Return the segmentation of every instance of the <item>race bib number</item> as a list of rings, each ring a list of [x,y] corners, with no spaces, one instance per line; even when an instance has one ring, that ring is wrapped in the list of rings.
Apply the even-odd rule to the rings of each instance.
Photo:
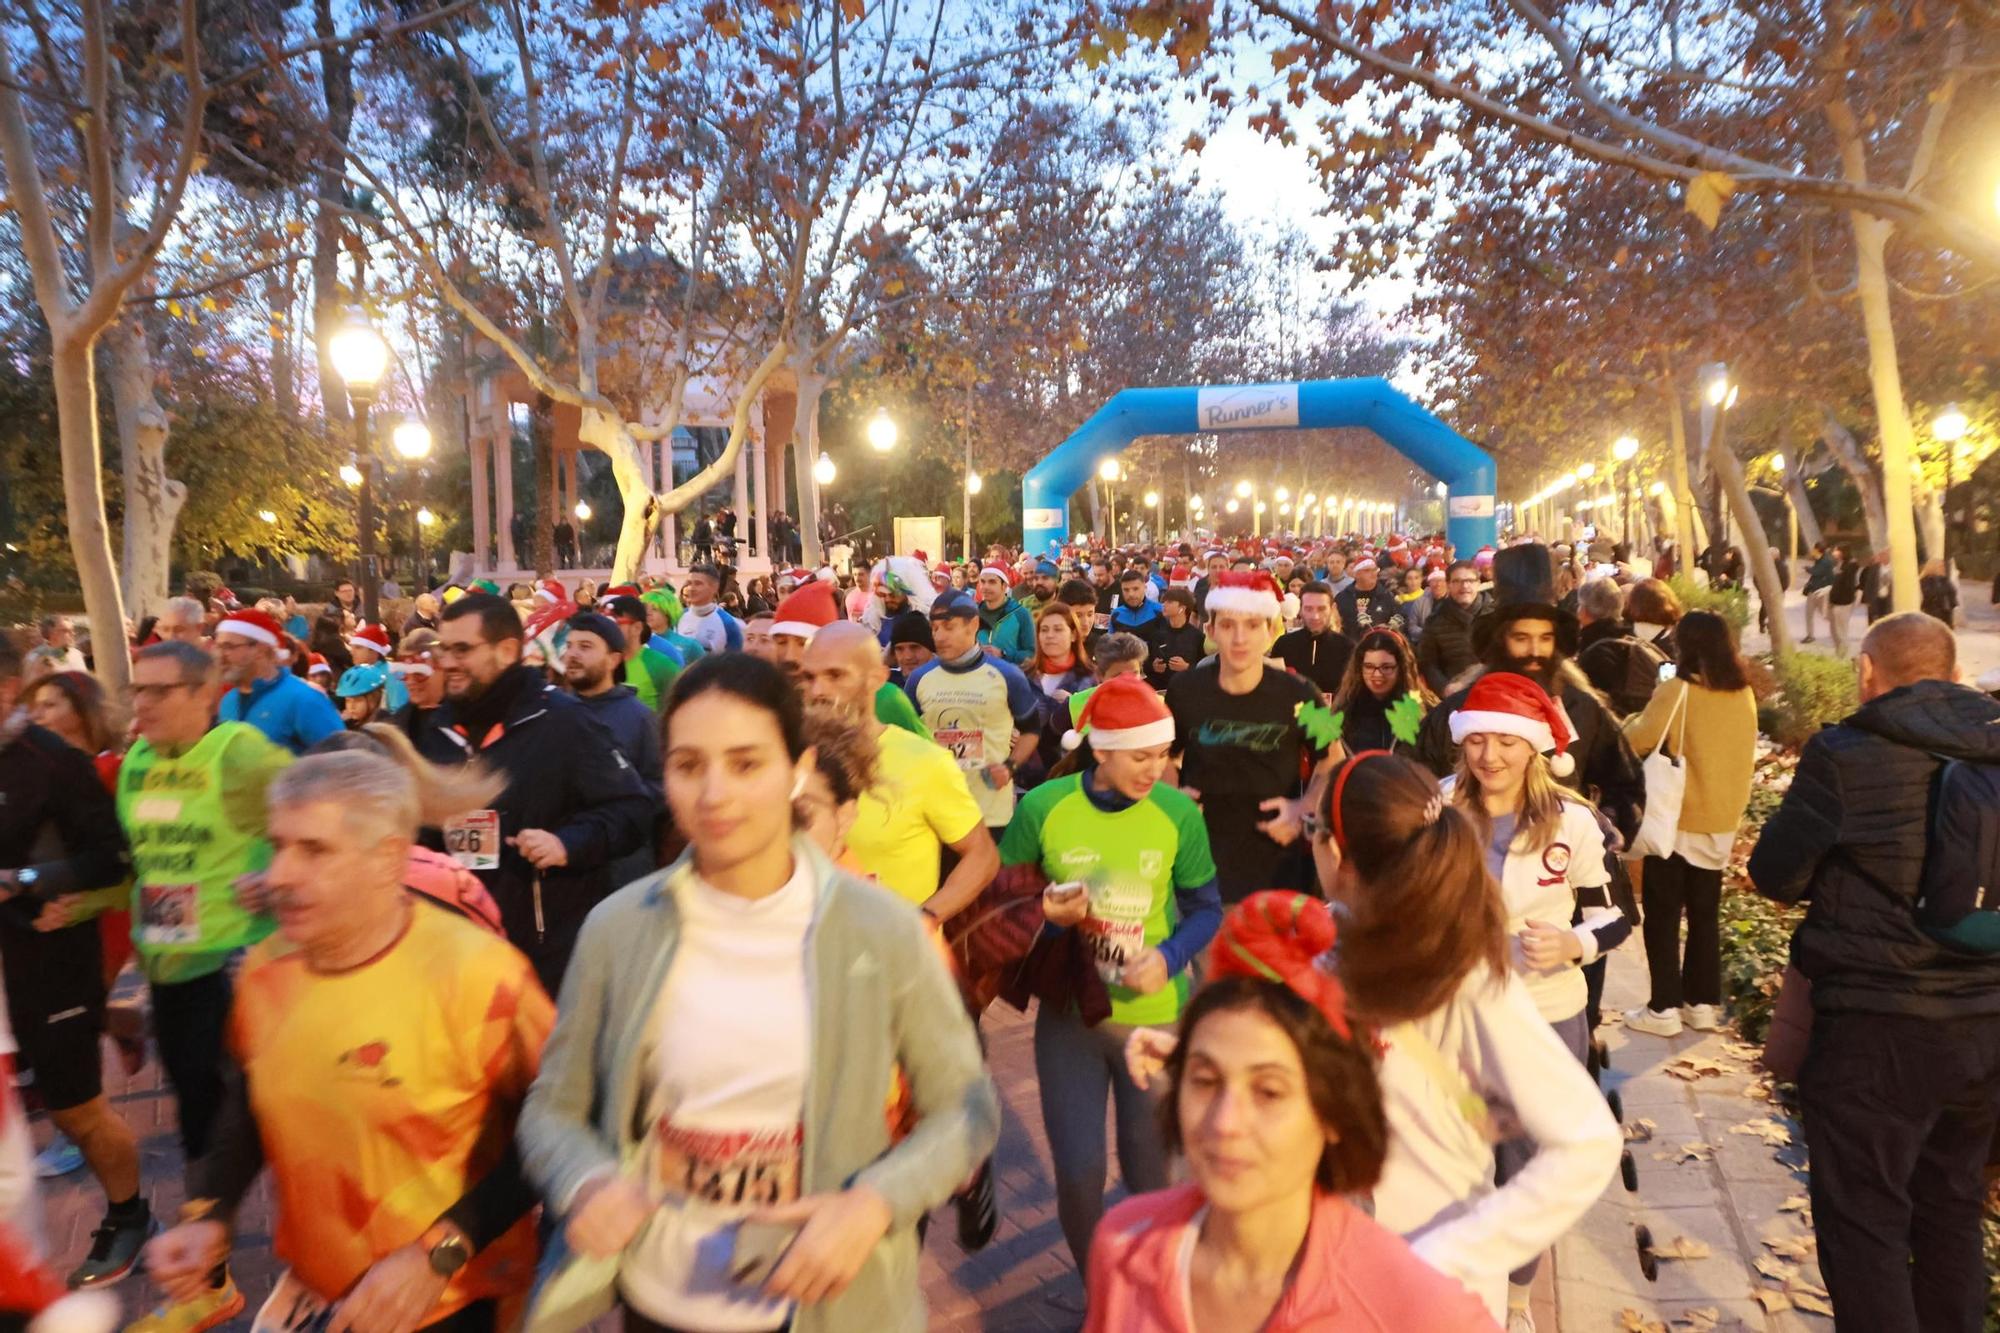
[[[287,1270],[279,1278],[271,1295],[259,1310],[250,1333],[324,1333],[337,1309],[337,1305],[324,1301],[300,1282]]]
[[[946,729],[934,732],[933,740],[953,754],[960,767],[966,769],[977,769],[985,766],[985,732],[978,729]]]
[[[481,809],[448,819],[443,829],[445,849],[463,868],[474,871],[496,870],[500,862],[500,820],[497,810]]]
[[[149,823],[169,823],[179,820],[182,808],[182,799],[172,796],[146,795],[138,798],[133,804],[133,818],[136,822]]]
[[[798,1199],[803,1126],[761,1131],[711,1131],[683,1128],[663,1115],[656,1126],[656,1183],[669,1194],[722,1206],[766,1207]]]
[[[1125,967],[1144,951],[1144,929],[1151,902],[1151,891],[1144,885],[1106,884],[1092,888],[1089,913],[1081,925],[1100,975],[1107,984],[1121,984]]]
[[[146,884],[140,889],[140,940],[151,945],[172,945],[197,943],[200,939],[197,900],[197,886],[193,884],[164,885]]]

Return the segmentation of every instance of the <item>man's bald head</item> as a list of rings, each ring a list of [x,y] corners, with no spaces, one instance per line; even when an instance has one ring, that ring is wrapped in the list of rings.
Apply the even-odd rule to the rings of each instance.
[[[819,629],[806,649],[800,667],[800,678],[812,706],[833,711],[856,723],[871,727],[875,725],[873,701],[876,692],[887,679],[887,667],[874,632],[855,622],[838,622]]]
[[[1868,630],[1860,650],[1860,696],[1863,703],[1906,685],[1923,680],[1957,681],[1956,637],[1950,627],[1935,618],[1920,612],[1903,612],[1884,617]]]

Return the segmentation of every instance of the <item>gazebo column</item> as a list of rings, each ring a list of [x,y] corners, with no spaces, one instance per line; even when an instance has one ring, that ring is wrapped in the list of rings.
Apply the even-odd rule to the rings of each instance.
[[[513,520],[515,515],[513,481],[513,435],[511,411],[503,411],[493,439],[494,448],[495,488],[497,496],[496,533],[498,556],[495,568],[511,570],[519,568],[519,558],[513,544]]]
[[[749,537],[748,447],[738,451],[735,461],[734,474],[733,509],[736,516],[737,537],[739,548],[737,555],[739,567],[742,559],[742,547]]]
[[[753,420],[749,444],[751,475],[755,484],[755,512],[754,529],[756,536],[755,548],[758,555],[769,561],[775,570],[776,564],[770,548],[769,538],[770,526],[769,478],[765,457],[765,446],[761,424]]]
[[[474,569],[483,571],[491,558],[493,525],[490,478],[492,450],[483,433],[486,428],[485,417],[479,417],[467,441],[470,457]]]

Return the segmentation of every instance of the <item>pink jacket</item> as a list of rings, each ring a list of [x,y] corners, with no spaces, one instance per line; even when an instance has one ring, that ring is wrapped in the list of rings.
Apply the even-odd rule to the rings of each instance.
[[[1318,1194],[1315,1200],[1304,1251],[1294,1278],[1265,1327],[1267,1333],[1494,1333],[1498,1327],[1481,1302],[1456,1281],[1424,1265],[1401,1239],[1339,1196]],[[1189,1185],[1129,1198],[1105,1216],[1097,1229],[1090,1252],[1086,1333],[1191,1333],[1179,1264],[1185,1229],[1206,1201],[1197,1187]]]

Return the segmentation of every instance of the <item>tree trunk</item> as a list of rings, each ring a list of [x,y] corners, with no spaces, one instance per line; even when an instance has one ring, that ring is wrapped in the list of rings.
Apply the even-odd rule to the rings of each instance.
[[[122,594],[126,609],[136,618],[158,613],[170,595],[171,553],[175,522],[186,497],[186,485],[167,476],[165,455],[169,434],[168,416],[153,393],[154,369],[146,333],[135,313],[115,321],[106,331],[111,373],[110,385],[120,446],[123,495]]]
[[[1946,521],[1941,491],[1925,486],[1915,499],[1915,515],[1921,525],[1922,557],[1926,562],[1943,558],[1945,547],[1945,529]]]
[[[827,383],[826,378],[795,360],[793,366],[797,388],[793,441],[795,483],[799,496],[797,517],[800,527],[804,564],[814,568],[825,558],[819,539],[820,518],[819,497],[813,474],[820,451],[819,426],[819,404]]]
[[[95,643],[94,663],[101,682],[113,698],[122,698],[130,687],[130,655],[125,649],[125,616],[107,523],[103,486],[95,377],[93,336],[73,339],[58,338],[52,350],[51,367],[58,412],[60,448],[69,539]]]
[[[610,578],[613,583],[635,582],[641,572],[643,560],[665,511],[659,507],[646,464],[650,444],[643,445],[634,438],[627,424],[610,414],[587,408],[582,414],[578,440],[609,456],[624,510]]]
[[[1811,505],[1810,496],[1805,487],[1802,468],[1803,456],[1793,445],[1791,427],[1788,423],[1780,429],[1777,442],[1777,450],[1784,463],[1784,486],[1797,519],[1801,538],[1808,549],[1823,543],[1824,535]]]
[[[274,405],[279,415],[288,420],[297,420],[300,411],[293,354],[291,311],[295,296],[293,266],[288,264],[266,284],[265,293],[271,316],[268,335],[269,371]]]
[[[1862,453],[1858,443],[1827,405],[1820,403],[1821,423],[1819,436],[1835,460],[1852,480],[1861,496],[1871,551],[1887,550],[1889,542],[1886,512],[1878,475]]]
[[[1739,461],[1727,445],[1726,414],[1717,412],[1718,421],[1709,438],[1708,460],[1719,481],[1723,494],[1744,536],[1745,556],[1760,597],[1768,611],[1769,636],[1774,657],[1782,658],[1792,652],[1788,626],[1784,618],[1783,595],[1769,541],[1750,498]]]
[[[344,386],[328,355],[329,342],[343,317],[343,298],[338,275],[342,224],[335,205],[344,198],[344,151],[349,140],[353,110],[352,67],[350,49],[332,42],[338,31],[332,11],[332,0],[314,0],[315,34],[327,44],[320,52],[322,90],[327,110],[327,129],[333,145],[327,148],[316,173],[316,186],[320,201],[315,210],[315,245],[311,263],[314,347],[324,426],[329,439],[340,440],[351,419]]]
[[[1693,494],[1688,463],[1688,448],[1684,406],[1679,387],[1670,369],[1663,378],[1662,391],[1666,401],[1669,430],[1669,482],[1673,495],[1672,515],[1676,542],[1680,548],[1675,566],[1678,570],[1688,570],[1699,553],[1693,518]]]

